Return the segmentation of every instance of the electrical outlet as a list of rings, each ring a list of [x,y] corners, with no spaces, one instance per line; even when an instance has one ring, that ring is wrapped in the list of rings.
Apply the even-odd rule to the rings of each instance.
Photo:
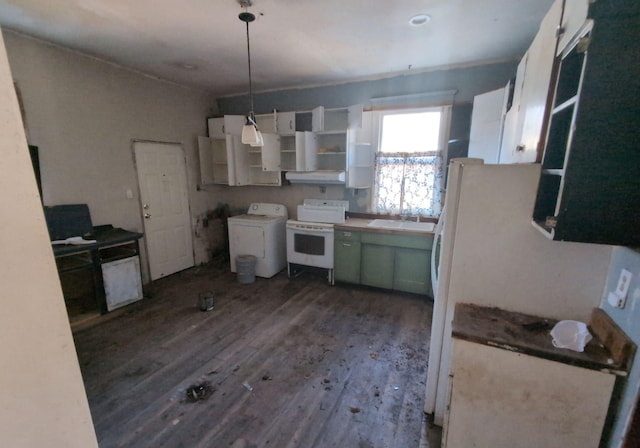
[[[631,272],[625,269],[622,269],[620,274],[616,288],[614,294],[621,299],[626,300],[632,277]]]
[[[618,297],[615,293],[609,292],[608,295],[607,300],[609,304],[610,305],[615,308],[624,308],[626,303],[626,298],[622,298]]]

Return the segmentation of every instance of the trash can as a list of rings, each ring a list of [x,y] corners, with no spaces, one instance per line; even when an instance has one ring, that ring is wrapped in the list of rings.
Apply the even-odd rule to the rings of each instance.
[[[236,267],[238,282],[242,284],[247,284],[255,282],[255,273],[256,257],[252,255],[238,255],[235,260],[236,262]]]

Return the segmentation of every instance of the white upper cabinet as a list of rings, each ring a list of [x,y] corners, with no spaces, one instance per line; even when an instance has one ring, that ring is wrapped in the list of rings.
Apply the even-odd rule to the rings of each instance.
[[[559,55],[563,50],[580,31],[585,23],[587,19],[589,4],[589,0],[564,0],[564,10],[562,16],[561,30],[556,54]]]
[[[365,128],[365,125],[363,123],[363,104],[359,104],[355,105],[349,107],[347,111],[348,115],[347,118],[347,125],[349,129]]]
[[[292,112],[279,112],[275,113],[275,118],[277,134],[283,136],[288,136],[295,135],[296,131],[296,111]]]
[[[359,127],[349,128],[347,136],[347,164],[346,168],[347,174],[346,187],[351,188],[358,189],[371,187],[373,183],[374,169],[374,141],[372,129],[373,112],[362,112],[361,106],[358,116]]]
[[[275,113],[268,114],[264,114],[256,115],[255,118],[258,129],[263,133],[273,134],[277,134],[276,117]]]
[[[281,170],[281,149],[280,145],[281,137],[275,134],[267,133],[263,133],[264,146],[262,147],[260,152],[261,156],[261,160],[262,170],[276,172]]]
[[[225,135],[240,135],[245,122],[245,117],[238,115],[225,115],[227,116],[216,118],[208,118],[208,127],[209,137],[214,138],[225,138]]]
[[[475,96],[473,103],[469,141],[468,156],[474,158],[481,158],[488,164],[496,164],[499,160],[499,152],[503,126],[504,111],[507,86],[490,92]]]
[[[555,55],[555,50],[557,39],[555,34],[561,20],[562,10],[562,3],[556,0],[542,22],[539,31],[529,49],[529,54],[526,69],[522,95],[524,106],[520,108],[520,113],[524,115],[520,143],[524,150],[515,155],[517,162],[521,163],[536,162],[543,125],[545,119]]]
[[[500,157],[500,163],[530,163],[536,161],[545,118],[554,63],[557,43],[557,31],[561,22],[563,6],[563,0],[556,0],[552,5],[541,24],[539,30],[527,52],[519,64],[516,77],[512,108],[506,113]]]
[[[318,169],[317,164],[318,138],[315,133],[307,131],[301,132],[296,132],[296,137],[295,141],[296,147],[296,171],[314,171]]]
[[[220,138],[198,137],[198,143],[200,166],[200,185],[213,185],[217,184],[224,185],[234,185],[236,181],[235,178],[235,165],[232,145],[228,145],[228,141],[231,136],[227,136]]]
[[[312,125],[311,132],[320,132],[325,131],[325,108],[322,106],[318,106],[312,110]]]

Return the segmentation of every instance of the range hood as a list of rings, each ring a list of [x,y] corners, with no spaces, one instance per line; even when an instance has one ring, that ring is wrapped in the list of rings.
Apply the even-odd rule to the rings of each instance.
[[[323,184],[345,184],[345,171],[329,170],[318,170],[316,171],[289,171],[285,173],[285,178],[292,183]]]

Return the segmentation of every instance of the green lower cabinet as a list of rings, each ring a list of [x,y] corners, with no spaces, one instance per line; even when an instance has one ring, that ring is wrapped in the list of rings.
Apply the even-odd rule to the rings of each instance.
[[[393,289],[394,283],[394,262],[395,248],[388,246],[366,244],[362,244],[361,249],[361,284],[388,289]]]
[[[393,289],[413,293],[431,295],[430,262],[431,251],[420,250],[404,248],[396,248],[395,252]]]
[[[334,280],[337,281],[359,284],[361,280],[361,245],[359,241],[344,241],[336,239],[334,243]]]
[[[334,234],[334,279],[337,281],[426,295],[431,295],[430,260],[433,243],[433,236],[426,236],[404,235],[381,233],[336,230]]]

